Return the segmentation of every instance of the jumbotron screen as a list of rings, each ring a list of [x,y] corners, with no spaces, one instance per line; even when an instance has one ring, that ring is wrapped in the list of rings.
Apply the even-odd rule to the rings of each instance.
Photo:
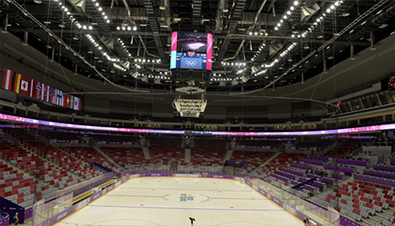
[[[210,33],[184,32],[176,32],[178,31],[172,33],[171,56],[170,69],[186,69],[205,70],[212,71],[212,61],[213,35]]]

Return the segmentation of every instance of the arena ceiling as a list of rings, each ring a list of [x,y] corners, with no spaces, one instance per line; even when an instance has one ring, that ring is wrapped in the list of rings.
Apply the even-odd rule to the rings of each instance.
[[[191,84],[208,91],[229,91],[236,92],[270,88],[302,82],[330,69],[334,65],[367,48],[375,48],[375,43],[393,34],[395,27],[395,6],[392,0],[341,0],[303,1],[283,0],[137,0],[2,0],[0,6],[3,28],[69,69],[91,78],[126,86],[164,90],[171,90]],[[214,33],[213,70],[206,80],[184,81],[172,79],[170,68],[170,44],[172,31],[197,31]]]

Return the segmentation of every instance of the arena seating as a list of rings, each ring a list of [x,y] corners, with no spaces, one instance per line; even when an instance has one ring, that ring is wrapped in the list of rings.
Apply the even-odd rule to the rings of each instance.
[[[388,209],[395,206],[394,188],[357,180],[340,186],[320,196],[318,196],[313,200],[319,204],[324,206],[328,205],[340,211],[340,213],[352,219],[352,220],[361,221],[374,215],[380,216],[380,214],[384,209]],[[385,216],[385,220],[390,220],[391,224],[394,223],[394,218],[389,219]]]
[[[232,155],[231,160],[248,161],[249,163],[245,169],[248,172],[258,167],[271,157],[274,153],[272,152],[265,152],[247,151],[234,151]]]
[[[49,146],[48,147],[45,154],[47,159],[63,168],[65,170],[67,170],[83,178],[87,179],[87,180],[97,176],[101,175],[102,173],[90,167],[87,163],[76,158],[56,148]]]
[[[121,144],[136,145],[140,144],[138,137],[132,136],[127,136],[118,134],[115,134],[111,135],[92,135],[91,137],[95,140],[97,144]]]
[[[168,137],[156,136],[152,136],[154,137],[149,137],[149,142],[151,146],[163,146],[176,147],[180,147],[181,145],[181,140],[178,136],[178,138],[174,137]]]
[[[375,215],[379,216],[383,225],[391,225],[394,221],[395,215],[388,216],[387,211],[395,206],[394,190],[395,186],[395,166],[377,164],[372,168],[368,168],[369,164],[366,160],[349,159],[345,158],[351,151],[360,146],[362,140],[342,141],[337,148],[343,153],[339,156],[332,152],[328,152],[323,156],[318,156],[295,153],[282,153],[262,167],[263,163],[276,153],[261,151],[252,151],[245,147],[258,147],[262,149],[278,149],[282,143],[275,141],[257,140],[240,140],[237,145],[244,150],[234,150],[230,160],[250,161],[244,172],[257,176],[269,178],[275,183],[285,184],[291,187],[296,185],[304,184],[297,190],[314,195],[312,201],[324,206],[328,205],[339,210],[341,214],[355,221],[362,221]],[[0,144],[0,158],[12,164],[15,168],[9,166],[0,161],[0,195],[25,207],[30,207],[34,201],[53,196],[56,188],[61,189],[100,175],[99,171],[91,168],[90,163],[95,162],[117,172],[123,170],[92,147],[64,147],[59,149],[37,138],[44,133],[37,134],[35,130],[26,131],[15,129],[6,132],[22,142],[23,146],[12,145],[4,139]],[[161,137],[149,137],[149,152],[152,159],[146,160],[142,149],[126,147],[101,147],[100,149],[124,169],[141,170],[145,167],[166,166],[164,170],[172,162],[179,163],[179,170],[188,169],[202,171],[207,167],[221,167],[227,150],[225,148],[229,140],[194,138],[191,147],[191,163],[185,163],[185,148],[181,147],[182,142],[179,138],[169,139]],[[109,138],[99,135],[94,135],[97,142],[102,140],[103,144],[116,145],[125,142],[129,142],[133,145],[138,145],[139,141],[137,137],[130,138],[114,135]],[[301,142],[294,146],[296,150],[321,150],[332,143],[328,141],[321,144],[313,142]],[[44,135],[48,140],[55,139],[61,139],[62,133]],[[335,180],[346,182],[337,187]],[[66,137],[66,139],[76,139],[75,134]],[[37,185],[32,175],[36,176],[40,179]],[[355,178],[353,182],[349,182],[351,175]]]
[[[222,149],[226,146],[227,140],[223,139],[210,139],[204,138],[206,139],[200,138],[196,138],[193,140],[194,146],[194,147],[209,148],[213,148],[214,151],[216,149],[214,148]]]
[[[0,196],[7,198],[7,199],[25,207],[30,206],[34,203],[35,196],[34,198],[35,183],[34,178],[28,176],[24,176],[23,173],[18,173],[18,171],[13,169],[12,167],[8,167],[7,165],[0,162]]]
[[[70,143],[85,143],[81,138],[78,133],[68,133],[64,132],[48,131],[43,130],[43,131],[40,132],[40,136],[43,136],[47,138],[50,142],[51,143],[65,143],[63,142]]]
[[[357,148],[361,147],[362,143],[370,142],[368,141],[370,140],[362,139],[346,139],[341,141],[338,148],[342,151],[348,151],[353,150]]]
[[[281,141],[268,140],[254,139],[249,139],[245,140],[242,140],[238,141],[237,146],[239,148],[250,148],[267,149],[278,149],[283,142]]]
[[[317,142],[299,142],[294,146],[290,149],[295,150],[302,150],[317,151],[321,151],[333,143],[332,141],[326,140],[321,140]]]
[[[19,147],[15,147],[2,151],[5,155],[5,159],[24,170],[28,173],[32,175],[36,174],[40,179],[52,184],[56,187],[63,188],[73,185],[82,181],[82,180],[68,172],[63,169],[56,166],[42,157],[37,156],[35,153],[31,153],[26,151]]]
[[[151,160],[148,162],[152,165],[166,165],[170,162],[185,162],[185,150],[184,148],[168,146],[151,146],[150,149]]]
[[[332,150],[327,151],[325,155],[329,157],[336,158],[343,158],[347,157],[350,153],[356,149],[361,147],[362,143],[364,143],[368,141],[364,139],[346,139],[344,140],[340,140],[338,145]]]
[[[132,148],[118,147],[102,147],[101,150],[105,153],[117,163],[121,166],[126,168],[129,169],[134,169],[138,168],[142,166],[146,163],[143,152],[141,149]]]
[[[107,168],[116,172],[119,172],[123,170],[117,166],[113,163],[109,161],[101,154],[93,148],[91,147],[64,147],[63,150],[69,153],[75,157],[80,159],[88,163],[96,162],[97,163]]]
[[[191,166],[196,169],[200,166],[211,166],[215,167],[222,166],[226,151],[226,149],[225,148],[215,147],[205,147],[207,148],[201,147],[196,147],[191,149]]]
[[[270,161],[270,162],[260,169],[255,172],[259,176],[266,176],[276,171],[281,170],[286,167],[290,167],[292,163],[298,162],[300,158],[302,158],[306,156],[305,154],[293,153],[282,153],[279,155],[274,159]]]
[[[43,198],[47,199],[55,195],[55,190],[47,184],[41,181],[37,183],[33,176],[28,175],[29,173],[34,176],[36,167],[35,168],[37,158],[34,154],[28,153],[18,147],[13,146],[5,141],[1,141],[0,150],[0,158],[7,161],[11,164],[22,169],[19,171],[12,167],[7,165],[0,161],[0,196],[4,197],[24,207],[31,207],[35,200],[40,200]],[[25,170],[25,173],[21,170]]]
[[[36,173],[37,165],[37,161],[38,161],[42,160],[38,158],[38,156],[32,153],[27,151],[20,147],[15,145],[12,145],[5,141],[2,141],[3,144],[0,146],[1,150],[1,154],[2,158],[8,161],[14,165],[22,169],[28,173],[28,174],[33,175]]]
[[[343,158],[333,159],[327,157],[309,156],[293,166],[302,170],[306,170],[315,172],[319,171],[318,177],[321,182],[326,183],[329,190],[317,195],[312,198],[313,201],[323,206],[330,206],[338,210],[343,215],[355,221],[367,221],[369,218],[369,225],[391,225],[395,223],[394,219],[395,199],[394,195],[395,183],[394,176],[392,172],[393,166],[377,164],[370,168],[368,162],[364,160],[346,159]],[[336,179],[349,181],[346,183],[339,183],[338,187],[333,183]],[[331,176],[327,177],[322,175],[318,168],[323,169]],[[350,182],[348,178],[353,175],[354,180]]]
[[[66,153],[60,153],[63,152],[59,150],[50,145],[38,140],[33,133],[28,132],[21,129],[15,129],[11,130],[7,130],[7,132],[22,142],[27,149],[31,151],[31,154],[37,154],[36,158],[41,164],[37,165],[37,170],[39,171],[37,175],[40,179],[53,185],[61,189],[78,183],[84,180],[76,174],[80,175],[85,175],[86,172],[79,169],[78,163],[76,164],[71,161],[71,159],[67,159]],[[75,167],[76,173],[74,174],[66,170],[72,168],[71,166]],[[60,160],[61,158],[66,159],[66,161],[70,160],[71,162],[67,163]],[[85,178],[89,178],[91,174],[90,171]],[[47,152],[52,153],[52,155],[46,156]],[[56,165],[55,166],[56,162],[62,165]],[[58,152],[59,153],[61,157],[58,156]]]

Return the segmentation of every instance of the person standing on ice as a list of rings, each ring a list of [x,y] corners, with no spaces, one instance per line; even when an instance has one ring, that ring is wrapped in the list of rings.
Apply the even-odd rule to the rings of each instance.
[[[18,213],[16,213],[13,218],[13,221],[15,226],[18,225],[19,222]]]
[[[193,221],[194,223],[195,219],[191,217],[189,217],[190,223],[191,221],[191,226],[193,226]]]

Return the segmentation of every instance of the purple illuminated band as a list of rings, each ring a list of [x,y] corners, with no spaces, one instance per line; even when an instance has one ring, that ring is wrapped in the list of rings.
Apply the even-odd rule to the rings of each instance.
[[[309,131],[281,132],[234,132],[212,131],[191,131],[192,134],[201,135],[235,136],[300,136],[321,135],[342,134],[353,133],[366,132],[395,129],[395,123],[393,124],[377,125],[362,127],[347,128],[331,130]],[[46,121],[10,115],[4,114],[0,114],[0,120],[7,121],[31,124],[64,128],[72,129],[91,130],[103,131],[120,132],[143,133],[175,134],[186,134],[186,131],[178,130],[165,130],[143,129],[125,128],[115,127],[95,126],[76,124],[63,123]]]
[[[47,121],[28,118],[22,117],[3,114],[0,114],[0,120],[3,120],[16,122],[33,124],[45,126],[49,126],[65,128],[74,129],[90,130],[109,131],[121,132],[144,133],[150,133],[173,134],[184,134],[185,132],[186,131],[168,130],[164,130],[142,129],[124,128],[114,127],[94,126],[86,125],[74,124],[54,122]]]

